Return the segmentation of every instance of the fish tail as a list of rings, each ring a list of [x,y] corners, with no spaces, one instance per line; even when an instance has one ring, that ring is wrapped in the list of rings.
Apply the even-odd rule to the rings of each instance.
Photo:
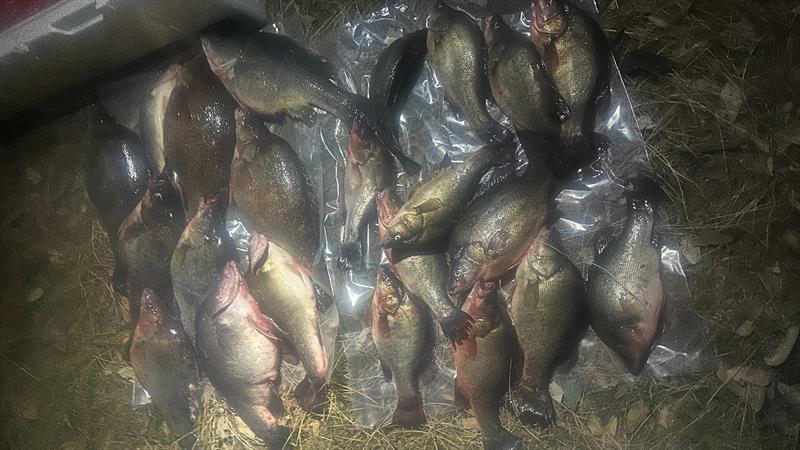
[[[517,436],[510,432],[501,428],[499,432],[494,436],[484,438],[483,442],[485,449],[515,450],[524,448],[522,440]]]
[[[296,386],[294,393],[299,405],[305,410],[316,414],[320,414],[324,411],[327,399],[328,386],[324,381],[312,380],[307,376]]]
[[[540,390],[529,390],[522,385],[508,393],[508,404],[513,412],[523,424],[530,426],[537,426],[542,428],[546,428],[555,423],[556,417],[554,406],[551,398],[549,392]]]
[[[393,424],[404,428],[417,428],[427,424],[427,419],[424,411],[422,398],[418,395],[406,398],[398,398],[396,407],[392,421]]]
[[[387,115],[384,110],[387,105],[380,105],[370,101],[365,97],[353,94],[350,100],[350,109],[352,112],[352,120],[357,122],[361,125],[367,126],[384,147],[395,157],[402,167],[404,171],[410,175],[415,175],[419,173],[422,167],[419,164],[403,153],[402,148],[395,135],[392,131],[390,121],[386,120]]]
[[[666,196],[665,192],[660,188],[655,180],[645,173],[631,179],[626,182],[626,196],[629,207],[635,207],[639,204],[643,203],[653,207],[665,200]]]

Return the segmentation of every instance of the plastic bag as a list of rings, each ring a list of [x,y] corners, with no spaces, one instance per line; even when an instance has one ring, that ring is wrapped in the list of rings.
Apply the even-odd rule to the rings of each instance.
[[[396,399],[392,384],[383,380],[376,351],[365,322],[370,306],[377,267],[383,256],[377,245],[377,224],[372,224],[365,234],[362,248],[367,249],[361,269],[345,272],[336,267],[344,215],[342,198],[345,154],[349,132],[336,118],[320,113],[310,131],[302,136],[309,148],[319,148],[326,262],[341,317],[341,337],[348,368],[351,411],[356,423],[367,426],[383,425],[392,413]],[[592,262],[594,233],[609,227],[619,229],[626,212],[621,180],[651,169],[635,117],[619,72],[614,62],[610,88],[610,104],[606,114],[596,119],[596,131],[608,139],[607,151],[595,165],[599,175],[576,184],[558,194],[557,205],[561,218],[558,223],[568,254],[584,274]],[[371,70],[381,51],[393,40],[425,26],[430,2],[399,1],[346,24],[310,46],[327,57],[339,68],[340,84],[363,95],[368,91]],[[483,144],[467,131],[466,124],[455,116],[444,101],[442,86],[427,63],[401,116],[401,144],[411,157],[424,165],[423,179],[447,152],[456,164]],[[665,329],[649,360],[645,373],[655,376],[677,375],[697,370],[710,361],[704,350],[708,342],[703,321],[687,307],[689,294],[677,247],[669,243],[662,250],[662,270],[668,298],[664,321]],[[615,357],[590,330],[581,344],[575,364],[567,374],[556,375],[555,381],[603,387],[629,377]],[[452,348],[439,332],[433,381],[422,387],[426,412],[430,417],[451,409],[454,374]],[[529,21],[524,12],[504,17],[518,31],[527,32]],[[597,10],[594,2],[585,0],[575,3],[596,15]],[[412,180],[400,173],[397,186],[402,190]],[[502,114],[495,108],[491,113],[502,120]]]

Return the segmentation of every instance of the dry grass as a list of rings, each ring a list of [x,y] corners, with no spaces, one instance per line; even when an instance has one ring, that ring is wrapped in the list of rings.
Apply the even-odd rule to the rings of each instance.
[[[791,192],[797,192],[800,155],[798,16],[788,12],[800,2],[733,3],[720,0],[619,0],[606,3],[603,25],[613,35],[625,30],[617,50],[621,57],[631,48],[646,47],[672,60],[676,70],[667,76],[626,79],[644,133],[651,161],[668,195],[669,232],[686,247],[695,247],[699,253],[697,264],[687,266],[693,307],[707,320],[714,350],[727,365],[749,364],[758,366],[778,330],[800,319],[795,296],[798,280],[798,253],[780,240],[786,230],[796,230],[798,214],[791,202]],[[8,153],[0,166],[2,279],[4,315],[0,318],[0,399],[3,409],[0,446],[19,448],[163,448],[171,445],[162,423],[146,408],[130,409],[130,370],[121,357],[127,311],[107,283],[113,262],[107,241],[81,188],[75,154],[82,144],[79,118],[67,118],[53,129],[40,129],[16,145],[26,153]],[[559,425],[547,431],[526,429],[505,413],[503,421],[531,447],[580,448],[713,448],[791,447],[797,445],[798,427],[792,428],[791,413],[799,413],[768,396],[765,412],[755,413],[750,405],[763,391],[753,388],[731,389],[710,372],[693,376],[659,380],[641,379],[601,389],[580,385],[576,408],[558,407]],[[357,426],[349,412],[346,362],[338,350],[329,412],[320,417],[303,412],[286,396],[288,412],[284,420],[296,429],[292,442],[299,448],[442,448],[481,449],[474,419],[467,413],[454,413],[435,418],[421,430],[373,430]],[[375,1],[270,1],[270,11],[278,17],[299,8],[306,33],[312,41],[344,20],[375,5]],[[210,387],[204,393],[205,412],[197,430],[205,448],[256,448],[258,443],[238,418],[215,399]],[[747,339],[732,333],[745,318],[756,321],[755,331]],[[20,167],[32,167],[44,175],[40,184],[32,184]],[[46,296],[32,304],[25,300],[34,287],[44,287]],[[791,379],[791,368],[772,371],[775,376]],[[778,418],[789,415],[788,425]]]

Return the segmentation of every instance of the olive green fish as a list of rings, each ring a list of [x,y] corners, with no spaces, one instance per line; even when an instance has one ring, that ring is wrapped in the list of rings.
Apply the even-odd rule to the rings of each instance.
[[[509,402],[520,421],[526,424],[547,427],[555,421],[555,410],[549,392],[549,385],[556,366],[575,348],[585,326],[585,289],[583,277],[579,271],[564,253],[558,232],[555,228],[543,228],[517,268],[512,296],[509,303],[509,312],[522,351],[523,365],[520,383],[509,395]]]
[[[512,29],[497,15],[483,20],[484,35],[487,45],[487,65],[489,78],[494,98],[501,110],[509,117],[517,131],[526,131],[558,141],[561,123],[569,117],[569,109],[564,100],[558,92],[552,79],[534,46],[527,38]]]
[[[666,299],[660,273],[660,249],[655,243],[654,231],[656,187],[652,181],[645,181],[628,193],[628,215],[621,234],[609,242],[605,249],[596,257],[589,274],[587,299],[590,313],[592,327],[603,342],[615,351],[630,372],[635,375],[642,372],[659,331],[661,313]]]
[[[461,408],[471,407],[483,436],[484,448],[488,450],[501,449],[522,449],[522,440],[504,428],[499,418],[499,405],[509,386],[511,361],[515,348],[512,328],[507,324],[497,299],[495,282],[479,282],[474,287],[462,308],[475,319],[475,329],[470,338],[454,346],[456,373],[454,403]]]
[[[428,306],[434,317],[438,321],[445,336],[454,342],[458,342],[466,338],[472,327],[470,316],[461,311],[449,295],[446,288],[448,269],[446,256],[441,253],[418,252],[413,250],[397,249],[385,249],[384,251],[398,277],[407,291],[412,295],[419,298]],[[377,194],[380,234],[383,240],[386,236],[386,226],[399,208],[399,200],[391,189],[387,189]]]
[[[429,30],[427,39],[428,57],[449,101],[460,110],[471,129],[481,138],[488,141],[505,141],[508,136],[508,131],[490,116],[486,103],[492,96],[486,72],[484,41],[480,28],[467,14],[449,7],[443,2],[439,2],[431,11],[428,21]]]
[[[268,130],[261,119],[251,111],[239,107],[235,112],[237,141],[231,168],[230,192],[231,202],[251,233],[261,233],[290,253],[307,268],[312,268],[319,248],[320,220],[316,194],[302,162],[287,142]]]
[[[427,181],[415,188],[412,194],[387,225],[386,237],[380,244],[390,248],[407,247],[417,247],[426,248],[440,246],[447,240],[460,214],[478,191],[480,179],[492,166],[509,163],[514,160],[515,155],[511,146],[504,144],[490,144],[475,151],[462,163],[443,169]]]
[[[451,295],[457,295],[471,288],[476,282],[497,280],[517,264],[523,256],[545,221],[551,206],[552,177],[539,161],[531,162],[522,177],[512,177],[475,200],[462,215],[455,227],[449,241],[450,274],[447,288]]]
[[[250,264],[249,285],[263,312],[273,320],[284,345],[291,346],[301,361],[307,375],[295,388],[295,396],[301,407],[309,411],[319,413],[323,411],[327,397],[327,376],[329,368],[328,356],[323,344],[320,329],[320,319],[314,287],[308,270],[286,251],[256,232],[250,237]]]
[[[139,381],[147,391],[155,405],[182,447],[192,449],[196,439],[194,431],[195,422],[200,413],[201,404],[199,387],[200,377],[193,348],[177,318],[172,311],[169,299],[160,299],[151,289],[145,288],[142,295],[139,319],[134,332],[131,349],[131,364]]]
[[[378,269],[375,290],[372,301],[371,318],[371,335],[377,349],[385,379],[394,383],[397,399],[397,403],[393,416],[392,423],[399,426],[410,428],[421,426],[427,422],[419,386],[425,372],[430,370],[433,360],[434,332],[429,312],[423,303],[407,294],[400,281],[389,266],[381,265]]]

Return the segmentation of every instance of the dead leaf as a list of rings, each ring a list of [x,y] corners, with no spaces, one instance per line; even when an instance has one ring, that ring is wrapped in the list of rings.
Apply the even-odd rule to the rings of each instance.
[[[729,120],[733,120],[738,116],[744,101],[744,95],[740,87],[736,84],[732,82],[728,82],[721,90],[720,95],[722,111],[721,112],[723,116]]]
[[[737,328],[735,332],[737,336],[743,337],[747,337],[751,335],[754,330],[754,322],[751,320],[747,320],[740,324]]]
[[[657,422],[660,426],[665,429],[669,429],[673,427],[677,421],[676,415],[677,407],[676,403],[671,402],[665,404],[659,409]]]
[[[467,430],[478,430],[479,428],[478,423],[476,418],[472,417],[468,417],[461,420],[461,427]]]
[[[560,403],[564,396],[564,391],[559,384],[555,382],[550,382],[549,389],[550,395],[554,402]]]
[[[649,20],[655,25],[659,27],[663,28],[668,26],[668,22],[663,18],[660,17],[656,15],[650,15],[648,16]]]
[[[700,246],[718,246],[730,243],[733,239],[732,236],[726,233],[712,230],[713,231],[708,231],[697,234],[693,240],[693,244]]]
[[[769,355],[764,358],[764,362],[767,366],[774,367],[780,366],[785,362],[795,345],[800,334],[800,326],[793,326],[788,328],[781,342]]]
[[[616,435],[618,431],[618,419],[616,416],[612,416],[608,422],[606,423],[605,428],[606,432],[612,436],[616,436]]]
[[[626,415],[626,432],[630,434],[634,433],[642,424],[648,416],[650,412],[650,408],[641,401],[639,401],[632,406],[628,411]]]
[[[28,296],[27,300],[29,303],[33,303],[38,301],[43,297],[45,292],[43,288],[39,287],[37,287],[31,291]]]
[[[721,381],[726,382],[733,381],[741,385],[751,385],[765,387],[770,383],[772,378],[770,373],[762,369],[748,366],[744,366],[729,368],[722,366],[718,369],[717,374]]]

